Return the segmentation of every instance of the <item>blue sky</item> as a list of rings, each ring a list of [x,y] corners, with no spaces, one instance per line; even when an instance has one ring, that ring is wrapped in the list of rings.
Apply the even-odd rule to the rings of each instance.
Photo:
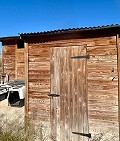
[[[116,24],[116,23],[120,24],[120,0],[0,0],[0,14],[1,12],[0,19],[0,37],[7,36],[11,36],[18,35],[18,33],[35,32],[36,32],[59,29],[78,27],[94,26],[112,24]]]

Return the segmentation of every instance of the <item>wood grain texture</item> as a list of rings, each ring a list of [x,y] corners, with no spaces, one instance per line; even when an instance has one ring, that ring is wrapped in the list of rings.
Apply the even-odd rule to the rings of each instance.
[[[118,123],[118,82],[117,63],[117,52],[116,41],[116,37],[114,37],[114,42],[109,39],[105,39],[104,42],[104,46],[103,44],[99,42],[102,45],[92,46],[88,46],[87,49],[87,53],[90,54],[90,58],[91,59],[87,60],[87,69],[88,75],[87,79],[88,83],[88,96],[89,118],[89,122],[90,132],[93,132],[94,127],[96,130],[103,126],[104,124],[104,129],[109,127],[112,128],[117,128],[117,130],[119,126]],[[107,45],[105,44],[108,43]],[[112,42],[112,46],[111,44]],[[96,126],[97,124],[97,128]]]
[[[13,45],[10,45],[2,46],[2,72],[7,73],[9,75],[9,79],[11,80],[16,79],[24,79],[25,73],[25,66],[24,62],[25,60],[24,51],[25,53],[24,48],[20,49],[18,49],[16,44]]]
[[[28,87],[29,83],[28,84],[28,79],[29,71],[28,73],[29,67],[28,69],[29,64],[28,59],[28,43],[24,43],[25,49],[25,86],[26,90],[25,101],[25,122],[28,122],[27,119],[28,115],[28,111],[29,105],[28,106],[29,102],[29,98],[28,100],[29,97],[29,95],[28,91],[29,91]],[[26,74],[27,74],[27,75],[26,76]],[[26,124],[27,124],[28,123],[26,123]]]
[[[25,78],[25,49],[23,48],[17,48],[16,46],[16,79],[19,79],[24,80]]]
[[[45,47],[65,47],[76,46],[80,46],[82,45],[93,46],[91,47],[95,46],[99,46],[99,45],[101,46],[112,45],[116,44],[115,37],[116,36],[112,36],[108,37],[104,37],[94,38],[78,39],[72,39],[66,40],[68,39],[62,40],[52,41],[51,39],[51,42],[40,43],[40,47],[44,48]],[[39,43],[35,43],[37,44],[34,44],[34,48],[32,46],[32,44],[29,44],[31,48],[33,48],[34,50],[38,45],[39,47]]]
[[[2,69],[5,74],[6,72],[9,76],[9,78],[10,80],[15,79],[15,53],[16,45],[5,45],[7,46],[2,46],[2,65],[3,69]]]
[[[120,138],[120,36],[118,33],[116,37],[117,46],[117,50],[118,62],[117,61],[118,68],[117,66],[118,70],[118,113],[119,111],[118,115],[119,119],[118,118],[119,124],[119,140]]]
[[[116,44],[116,36],[107,37],[84,39],[60,40],[43,43],[29,44],[28,59],[29,64],[28,67],[28,111],[29,115],[34,117],[34,120],[38,119],[42,121],[48,122],[50,119],[51,125],[51,131],[53,132],[52,136],[54,140],[63,141],[78,141],[76,140],[84,141],[88,140],[88,138],[72,134],[72,131],[87,133],[92,133],[92,135],[98,134],[103,125],[105,129],[110,128],[116,128],[116,131],[119,132],[118,127],[119,127],[118,110],[118,83],[119,79],[118,74],[118,60]],[[72,56],[87,55],[85,54],[90,54],[90,59],[71,59]],[[48,93],[55,93],[60,94],[60,97],[51,97],[49,100]],[[86,52],[85,49],[85,45],[86,47]],[[96,129],[94,132],[94,128]]]
[[[72,56],[85,55],[86,55],[86,48],[83,46],[75,46],[67,48],[68,47],[62,47],[64,48],[58,47],[52,48],[51,53],[52,58],[51,61],[51,93],[55,93],[60,94],[60,97],[52,97],[51,100],[51,123],[53,138],[54,140],[63,141],[61,140],[67,141],[82,140],[80,141],[86,140],[85,137],[80,136],[72,134],[72,132],[75,132],[88,133],[88,107],[87,103],[86,78],[86,59],[71,59]]]
[[[50,120],[50,99],[48,95],[50,92],[50,49],[49,51],[48,47],[42,48],[40,44],[36,46],[36,44],[33,44],[29,45],[28,43],[28,63],[27,61],[28,69],[27,71],[28,75],[28,83],[27,81],[28,87],[28,116],[35,120],[43,122],[49,122]]]

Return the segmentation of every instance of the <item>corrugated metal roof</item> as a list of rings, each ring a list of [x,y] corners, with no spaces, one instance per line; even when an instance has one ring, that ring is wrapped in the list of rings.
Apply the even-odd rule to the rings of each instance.
[[[113,24],[111,25],[105,25],[101,26],[87,27],[75,28],[61,29],[48,31],[38,32],[24,33],[19,33],[21,36],[24,35],[22,36],[27,35],[41,34],[48,34],[61,33],[75,31],[82,31],[93,30],[102,29],[113,28],[120,27],[120,25],[118,24]]]

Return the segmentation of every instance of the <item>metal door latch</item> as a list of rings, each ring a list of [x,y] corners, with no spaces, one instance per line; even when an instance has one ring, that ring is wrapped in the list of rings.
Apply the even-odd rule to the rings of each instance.
[[[61,96],[58,94],[48,94],[48,96],[57,97]]]
[[[89,54],[85,56],[76,56],[70,57],[73,59],[82,59],[83,58],[90,59],[90,55]]]
[[[91,138],[91,134],[89,132],[88,134],[76,132],[73,132],[71,133],[83,136],[90,138]]]

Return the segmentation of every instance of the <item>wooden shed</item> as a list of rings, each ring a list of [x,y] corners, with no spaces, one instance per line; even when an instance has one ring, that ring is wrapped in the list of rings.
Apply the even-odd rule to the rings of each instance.
[[[5,73],[9,75],[9,79],[11,80],[18,79],[22,79],[22,80],[24,79],[25,71],[25,65],[24,61],[25,63],[24,57],[25,59],[24,54],[24,42],[22,46],[21,42],[23,41],[21,41],[19,36],[14,36],[12,37],[4,37],[0,38],[0,40],[2,43],[2,73]]]
[[[120,32],[120,25],[111,25],[109,26],[95,27],[70,29],[50,31],[46,32],[34,33],[26,33],[20,34],[21,38],[26,42],[24,43],[25,49],[25,61],[26,91],[25,110],[26,116],[30,117],[37,121],[43,122],[45,124],[50,125],[51,136],[54,141],[87,141],[90,137],[94,138],[97,134],[101,135],[106,133],[107,139],[115,133],[116,141],[120,139],[119,129],[120,127],[119,117],[120,115],[120,40],[119,36]]]

